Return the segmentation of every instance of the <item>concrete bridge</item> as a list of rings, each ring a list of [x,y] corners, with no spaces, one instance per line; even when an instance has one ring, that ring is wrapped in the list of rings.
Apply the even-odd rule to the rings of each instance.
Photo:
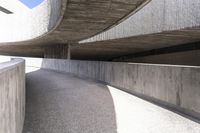
[[[179,132],[188,133],[200,133],[200,60],[199,62],[200,55],[200,0],[110,0],[112,1],[104,0],[100,1],[96,0],[47,0],[30,10],[17,0],[15,8],[9,1],[0,3],[4,7],[8,7],[14,13],[1,15],[2,19],[9,22],[0,21],[0,54],[12,56],[39,57],[40,58],[13,59],[9,62],[4,63],[0,65],[0,133],[80,133],[129,133],[136,132],[147,133],[152,132],[175,133]],[[29,73],[25,73],[25,68],[33,68],[38,70]]]

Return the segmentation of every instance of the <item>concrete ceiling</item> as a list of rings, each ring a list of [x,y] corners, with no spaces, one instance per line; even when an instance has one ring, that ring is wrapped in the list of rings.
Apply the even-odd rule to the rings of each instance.
[[[195,28],[190,28],[174,31],[152,34],[137,36],[126,38],[95,42],[90,43],[78,44],[73,44],[71,47],[71,55],[72,59],[94,60],[111,60],[119,57],[122,56],[149,50],[156,49],[173,46],[190,43],[199,42],[200,42],[200,27],[193,27]],[[6,46],[1,46],[0,50],[0,54],[1,53],[5,55],[11,55],[39,57],[43,57],[43,56],[46,46],[36,45],[28,45],[18,46],[12,45],[8,46],[4,45]]]
[[[123,19],[132,12],[140,7],[143,3],[147,1],[148,0],[68,0],[63,20],[59,26],[57,27],[56,31],[52,33],[53,35],[58,36],[63,40],[74,41],[85,39],[97,34],[110,27],[111,26],[115,25],[119,21]]]
[[[169,31],[179,30],[191,27],[196,27],[200,26],[200,1],[198,0],[194,0],[190,1],[186,0],[153,0],[150,2],[140,10],[136,13],[132,15],[128,18],[119,24],[97,35],[87,39],[80,41],[80,43],[95,42],[100,41],[111,40],[121,38],[126,38],[136,36],[151,34]]]
[[[200,27],[196,27],[192,28],[189,28],[185,29],[166,32],[136,36],[125,38],[108,40],[81,44],[75,45],[71,47],[72,51],[72,58],[75,59],[97,60],[112,60],[121,56],[133,54],[154,49],[158,49],[162,48],[175,46],[185,44],[200,42]]]

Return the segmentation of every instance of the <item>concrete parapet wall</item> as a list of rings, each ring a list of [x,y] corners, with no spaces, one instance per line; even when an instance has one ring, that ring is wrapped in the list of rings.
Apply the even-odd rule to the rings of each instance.
[[[68,72],[83,77],[83,76],[97,80],[102,81],[132,93],[139,96],[148,98],[158,102],[168,107],[172,107],[186,114],[199,118],[200,110],[200,88],[200,67],[179,66],[161,65],[153,65],[130,63],[118,63],[106,62],[84,61],[74,61],[54,59],[44,59],[42,64],[42,68],[64,72]]]
[[[13,59],[12,61],[0,64],[0,133],[22,133],[23,123],[24,125],[25,109],[25,63],[23,60],[17,59]]]

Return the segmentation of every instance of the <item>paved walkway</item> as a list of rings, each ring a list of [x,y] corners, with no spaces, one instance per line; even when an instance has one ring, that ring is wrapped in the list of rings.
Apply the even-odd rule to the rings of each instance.
[[[143,100],[124,92],[106,85],[88,80],[81,79],[68,74],[64,74],[43,70],[38,71],[27,74],[27,93],[26,116],[24,129],[23,133],[200,133],[200,124],[194,122],[179,115]]]

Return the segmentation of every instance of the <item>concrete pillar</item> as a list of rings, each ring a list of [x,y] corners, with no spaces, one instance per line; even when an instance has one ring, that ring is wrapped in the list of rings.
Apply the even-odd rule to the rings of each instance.
[[[68,53],[67,58],[69,61],[71,58],[71,44],[68,44],[68,50],[67,55]]]
[[[60,45],[50,46],[46,47],[44,53],[44,58],[49,58],[64,59],[70,59],[70,46],[68,45],[62,44],[58,44]]]

